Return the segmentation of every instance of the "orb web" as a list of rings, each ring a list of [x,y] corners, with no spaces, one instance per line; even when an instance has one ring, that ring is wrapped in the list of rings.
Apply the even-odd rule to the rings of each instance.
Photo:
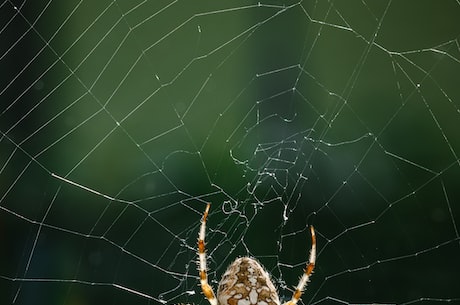
[[[460,92],[457,84],[460,73],[459,31],[460,3],[452,0],[434,4],[429,1],[357,1],[342,3],[338,1],[192,2],[183,1],[4,1],[0,7],[0,187],[0,304],[31,304],[37,301],[60,304],[167,304],[184,303],[207,304],[199,289],[196,242],[201,216],[207,202],[213,203],[206,230],[209,279],[214,289],[227,267],[236,257],[253,256],[268,270],[283,302],[290,298],[309,256],[309,225],[315,225],[318,250],[315,272],[300,302],[304,304],[450,304],[460,301],[458,280],[460,241],[458,229]]]

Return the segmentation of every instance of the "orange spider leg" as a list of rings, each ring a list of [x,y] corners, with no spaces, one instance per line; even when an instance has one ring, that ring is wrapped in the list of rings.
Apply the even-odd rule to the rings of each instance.
[[[309,261],[306,266],[297,286],[295,291],[291,300],[282,305],[296,305],[300,299],[305,288],[314,269],[316,260],[316,237],[315,232],[313,226],[310,226],[312,244],[311,247]]]
[[[218,303],[213,290],[211,286],[209,285],[207,277],[207,266],[205,244],[205,237],[206,221],[210,207],[210,203],[208,203],[202,218],[201,224],[198,241],[199,268],[200,282],[203,293],[210,303],[212,305],[217,305]]]

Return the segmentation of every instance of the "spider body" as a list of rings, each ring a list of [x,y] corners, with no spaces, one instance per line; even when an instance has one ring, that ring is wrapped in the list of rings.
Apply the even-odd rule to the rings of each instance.
[[[237,258],[227,269],[222,278],[218,286],[217,297],[208,282],[207,275],[205,247],[205,236],[206,222],[210,207],[208,203],[202,219],[198,241],[200,282],[203,293],[211,305],[280,305],[279,297],[276,289],[270,278],[269,274],[255,259],[248,257]],[[296,305],[302,294],[314,269],[316,258],[316,240],[314,228],[311,225],[310,229],[312,241],[309,260],[293,295],[291,300],[282,305]]]
[[[255,259],[248,257],[242,257],[236,259],[228,268],[224,274],[219,284],[217,294],[218,304],[239,305],[252,305],[256,304],[261,305],[279,305],[280,303],[276,289],[272,282],[268,273]]]

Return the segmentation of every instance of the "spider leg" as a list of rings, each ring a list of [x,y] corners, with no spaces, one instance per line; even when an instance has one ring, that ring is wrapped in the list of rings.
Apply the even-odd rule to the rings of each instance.
[[[207,277],[207,264],[205,246],[205,237],[206,221],[210,207],[210,203],[208,203],[202,218],[198,241],[199,270],[201,288],[203,293],[208,300],[211,305],[217,305],[218,303],[213,290],[211,286],[209,285]]]
[[[309,261],[304,270],[304,272],[301,277],[294,293],[291,300],[282,305],[296,305],[300,299],[305,288],[314,269],[316,260],[316,239],[315,232],[313,226],[310,226],[311,237],[312,243],[310,252]]]

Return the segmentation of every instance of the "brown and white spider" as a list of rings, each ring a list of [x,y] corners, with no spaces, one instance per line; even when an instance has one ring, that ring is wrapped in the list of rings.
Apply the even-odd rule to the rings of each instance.
[[[255,259],[248,257],[241,257],[236,259],[227,269],[219,283],[217,293],[217,297],[208,282],[207,273],[207,263],[205,251],[205,237],[206,221],[210,207],[208,203],[202,218],[198,241],[199,269],[201,286],[203,293],[211,305],[280,305],[279,297],[276,289],[270,278],[268,273]],[[291,300],[282,305],[296,305],[300,298],[307,284],[315,266],[316,256],[316,240],[314,228],[310,225],[311,236],[312,242],[309,260],[293,295]]]

